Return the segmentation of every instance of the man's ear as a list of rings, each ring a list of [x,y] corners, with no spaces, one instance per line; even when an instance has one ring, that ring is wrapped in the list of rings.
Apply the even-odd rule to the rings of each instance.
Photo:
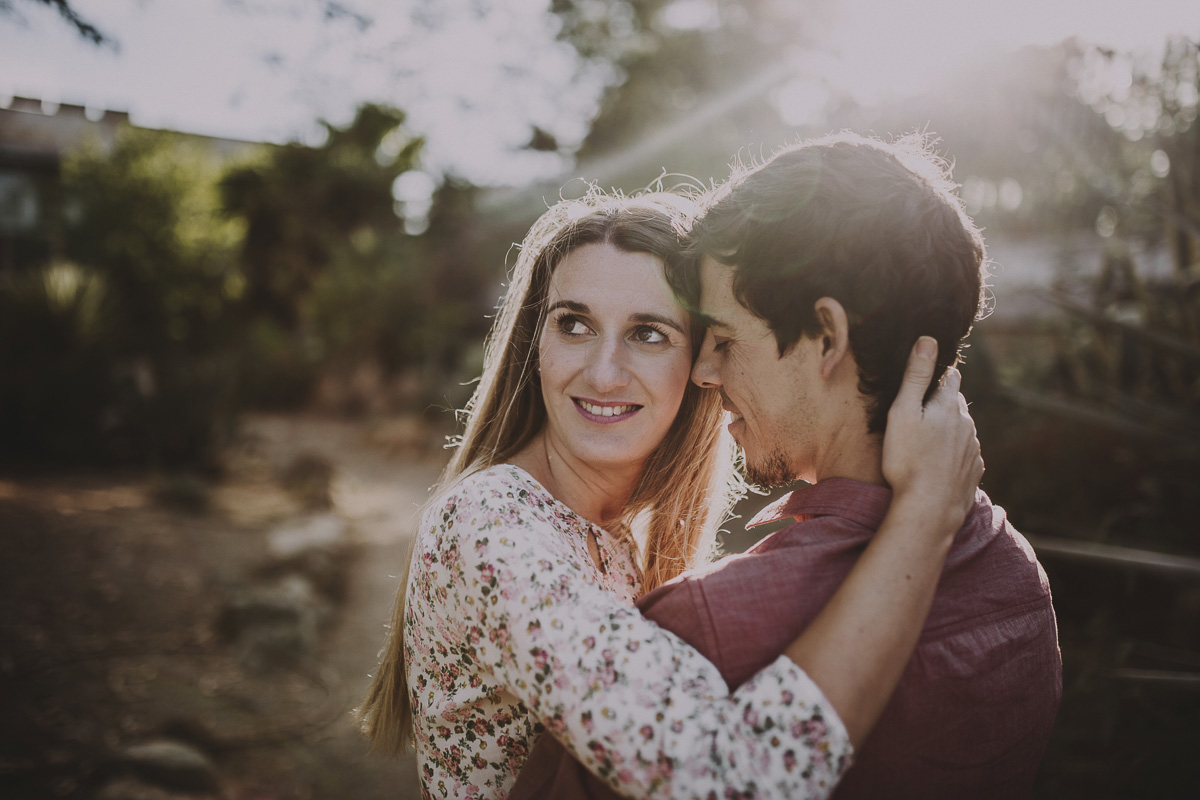
[[[850,354],[849,327],[846,311],[840,302],[828,296],[818,299],[814,305],[815,312],[822,329],[820,336],[820,371],[823,379],[829,379],[840,364],[845,361]]]

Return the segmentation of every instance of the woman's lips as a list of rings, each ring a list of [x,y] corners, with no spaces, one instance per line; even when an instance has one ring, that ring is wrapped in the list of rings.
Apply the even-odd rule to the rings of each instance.
[[[581,415],[592,421],[604,423],[618,422],[629,418],[642,408],[642,405],[623,403],[597,403],[579,398],[572,398]]]

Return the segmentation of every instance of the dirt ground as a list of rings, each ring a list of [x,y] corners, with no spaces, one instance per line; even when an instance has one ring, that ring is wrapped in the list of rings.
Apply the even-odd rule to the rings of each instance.
[[[248,419],[219,479],[139,474],[85,474],[0,478],[0,721],[0,797],[10,800],[59,797],[140,800],[181,797],[251,800],[419,797],[414,760],[371,756],[350,715],[372,672],[418,507],[441,467],[443,452],[406,434],[404,425],[376,427],[312,418],[258,417]],[[256,641],[235,624],[253,593],[290,591],[300,586],[316,621],[292,638]],[[341,536],[308,570],[309,583],[282,578],[279,532],[299,525]],[[146,743],[167,741],[201,762],[169,770],[133,755]],[[316,482],[296,473],[295,464],[315,464]]]

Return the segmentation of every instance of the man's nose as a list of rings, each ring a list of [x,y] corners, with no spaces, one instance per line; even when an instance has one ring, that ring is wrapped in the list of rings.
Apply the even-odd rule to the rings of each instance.
[[[627,361],[628,354],[620,341],[600,341],[592,354],[585,371],[588,381],[598,392],[605,393],[614,391],[627,385],[630,381],[630,373]]]
[[[715,343],[711,332],[706,332],[697,358],[691,372],[691,379],[694,383],[703,388],[715,388],[721,385],[714,347]]]

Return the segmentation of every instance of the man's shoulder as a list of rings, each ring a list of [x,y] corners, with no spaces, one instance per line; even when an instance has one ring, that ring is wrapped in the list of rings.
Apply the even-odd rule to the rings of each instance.
[[[956,537],[948,557],[948,565],[960,564],[970,568],[986,568],[991,561],[1002,560],[1032,567],[1036,565],[1036,556],[1030,543],[1011,523],[1004,508],[994,503],[983,490],[979,489],[973,506]]]
[[[701,602],[727,609],[761,605],[766,597],[781,594],[789,597],[815,592],[825,579],[840,582],[870,540],[873,531],[851,520],[836,516],[821,516],[794,521],[764,537],[745,551],[724,556],[715,561],[689,571],[647,594],[643,600],[651,606],[675,607],[681,603],[697,604]]]
[[[753,590],[754,585],[746,582],[758,579],[773,580],[779,575],[793,584],[803,580],[809,571],[822,569],[828,561],[849,554],[856,556],[869,540],[873,532],[838,517],[819,517],[811,519],[796,520],[765,536],[743,552],[727,554],[712,562],[687,572],[665,585],[690,585],[692,590],[701,590],[707,593],[740,587],[740,591]]]
[[[1004,621],[1049,608],[1051,603],[1049,583],[1032,547],[1008,520],[1005,510],[980,490],[975,504],[958,534],[948,556],[926,627],[926,635],[944,636],[972,628],[998,625]]]
[[[829,523],[815,520],[789,525],[746,553],[728,556],[702,569],[685,574],[645,595],[638,603],[645,616],[689,642],[718,667],[730,686],[738,685],[771,660],[810,623],[843,581],[870,536],[808,536],[817,532],[829,534]]]

